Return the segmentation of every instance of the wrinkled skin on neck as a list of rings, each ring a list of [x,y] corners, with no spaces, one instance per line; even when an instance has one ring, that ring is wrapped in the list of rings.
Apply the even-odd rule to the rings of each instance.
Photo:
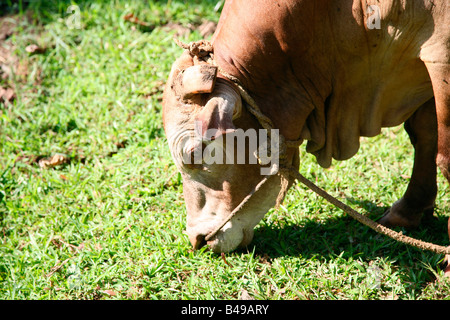
[[[359,136],[377,136],[383,127],[398,126],[411,116],[419,107],[433,96],[433,92],[426,67],[421,59],[436,60],[437,47],[427,43],[433,43],[434,18],[431,13],[434,5],[431,1],[411,0],[400,1],[388,0],[349,1],[339,0],[311,1],[307,0],[257,1],[242,1],[232,0],[226,2],[217,30],[213,38],[216,60],[224,70],[238,77],[263,111],[287,139],[295,140],[301,137],[307,141],[307,151],[315,155],[321,167],[330,167],[332,159],[347,160],[359,150]],[[368,5],[377,5],[380,9],[381,29],[368,29]],[[446,57],[446,52],[441,52],[442,57]]]

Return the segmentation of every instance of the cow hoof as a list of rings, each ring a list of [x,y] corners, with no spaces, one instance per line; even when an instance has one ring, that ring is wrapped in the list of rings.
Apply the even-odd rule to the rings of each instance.
[[[393,204],[393,206],[386,211],[383,216],[379,221],[379,223],[387,227],[403,227],[408,229],[412,229],[416,228],[420,225],[422,218],[423,213],[428,216],[433,214],[433,208],[428,208],[424,210],[419,210],[416,208],[412,208],[406,204],[406,202],[402,197],[402,199]]]

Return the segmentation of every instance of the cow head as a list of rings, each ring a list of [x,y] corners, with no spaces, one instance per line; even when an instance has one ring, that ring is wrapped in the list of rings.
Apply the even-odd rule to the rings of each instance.
[[[187,211],[187,234],[193,247],[197,249],[207,244],[214,252],[227,252],[249,244],[253,237],[253,229],[269,209],[274,206],[280,191],[280,176],[273,174],[276,170],[275,153],[273,149],[264,162],[264,157],[259,157],[259,163],[254,155],[255,151],[260,151],[271,142],[265,141],[262,135],[256,134],[258,146],[254,147],[250,134],[239,140],[236,134],[240,132],[245,135],[251,128],[255,134],[260,127],[258,121],[242,106],[241,96],[232,83],[218,75],[216,68],[192,58],[186,51],[174,64],[164,91],[163,104],[163,117],[164,127],[170,150],[176,165],[182,176],[184,197]],[[222,223],[244,198],[250,194],[266,175],[267,180],[235,216],[224,225],[209,241],[204,241],[212,230]]]

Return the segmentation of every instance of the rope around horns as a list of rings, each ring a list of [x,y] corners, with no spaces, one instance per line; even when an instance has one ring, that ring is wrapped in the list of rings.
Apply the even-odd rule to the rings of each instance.
[[[402,243],[424,250],[430,251],[439,254],[443,254],[450,255],[450,247],[441,246],[406,236],[401,232],[397,232],[378,223],[361,214],[339,200],[332,196],[324,190],[313,183],[284,161],[283,165],[280,164],[279,173],[282,179],[281,186],[281,190],[276,203],[279,204],[287,192],[289,185],[289,177],[296,179],[323,198],[335,206],[339,208],[356,220],[375,231]],[[202,40],[185,44],[175,38],[175,42],[182,48],[189,51],[191,55],[218,67],[220,73],[234,83],[238,89],[247,106],[248,110],[253,114],[263,127],[270,133],[274,126],[271,120],[265,115],[261,111],[255,101],[248,93],[237,78],[225,72],[218,66],[214,60],[212,44],[208,41]],[[248,195],[219,227],[209,234],[207,238],[210,239],[235,215],[239,212],[242,207],[249,201],[252,196],[266,180],[258,185],[255,191]],[[286,141],[280,134],[280,160],[285,160],[287,148],[298,148],[301,144],[300,140],[296,141]]]

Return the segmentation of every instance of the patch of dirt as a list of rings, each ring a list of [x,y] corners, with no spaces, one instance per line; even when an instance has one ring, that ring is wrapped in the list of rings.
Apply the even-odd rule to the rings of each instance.
[[[0,102],[3,102],[5,105],[8,104],[12,103],[16,96],[14,90],[11,88],[4,88],[0,86]]]
[[[0,17],[0,41],[3,41],[10,37],[13,33],[16,26],[16,20],[11,17],[5,16],[7,17]]]
[[[15,84],[27,83],[31,68],[31,63],[29,59],[20,58],[15,53],[16,47],[9,38],[15,33],[17,27],[25,22],[31,23],[31,16],[26,14],[24,15],[13,15],[0,17],[0,105],[10,106],[17,97],[16,94],[17,89]],[[35,44],[30,44],[26,49],[27,54],[37,54],[44,53],[45,49],[41,48]],[[35,73],[35,77],[33,81],[35,85],[39,85],[41,81],[41,72],[39,68]],[[35,28],[29,33],[36,33],[36,28]]]
[[[8,66],[12,64],[13,57],[12,53],[14,49],[6,43],[6,39],[7,39],[12,35],[17,24],[16,20],[11,17],[0,17],[0,79],[0,83],[5,81],[10,75],[11,68]],[[10,87],[4,87],[0,85],[0,103],[6,105],[12,102],[15,98],[15,90]]]

